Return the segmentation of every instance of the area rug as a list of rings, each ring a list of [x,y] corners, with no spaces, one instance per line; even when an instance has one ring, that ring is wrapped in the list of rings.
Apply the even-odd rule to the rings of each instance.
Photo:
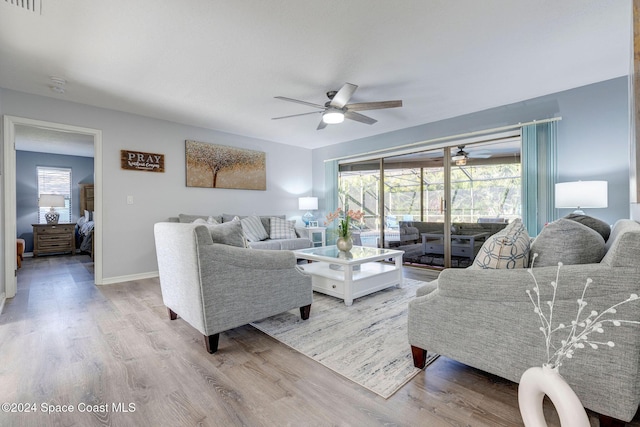
[[[425,283],[417,280],[405,279],[404,288],[392,287],[355,300],[352,306],[347,307],[342,300],[315,292],[310,317],[307,321],[301,320],[299,310],[293,310],[250,324],[263,332],[354,382],[386,399],[392,395],[422,370],[414,367],[407,335],[407,316],[409,300],[415,297],[416,289]],[[427,365],[433,362],[439,355],[429,353],[427,357]]]

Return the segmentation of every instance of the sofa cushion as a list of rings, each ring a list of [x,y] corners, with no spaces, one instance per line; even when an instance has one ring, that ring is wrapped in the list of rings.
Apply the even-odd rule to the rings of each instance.
[[[269,239],[293,239],[297,238],[295,230],[295,222],[293,219],[292,221],[275,217],[270,217],[270,226]]]
[[[220,224],[214,217],[210,216],[206,220],[203,218],[197,218],[197,219],[192,222],[196,224],[211,225],[216,225]]]
[[[253,242],[248,242],[248,247],[252,249],[269,250],[281,250],[281,240],[272,240],[268,239],[263,241]]]
[[[203,215],[183,214],[179,214],[178,217],[180,223],[193,223],[196,219],[200,218],[205,220],[206,222],[210,217],[218,223],[222,222],[222,217],[220,216]]]
[[[207,226],[210,232],[213,242],[240,247],[246,247],[246,244],[242,226],[240,221],[231,221],[231,222],[214,225],[209,225]]]
[[[492,236],[488,237],[478,253],[474,261],[475,266],[486,269],[498,269],[503,268],[510,269],[527,267],[529,260],[530,239],[524,225],[520,219],[515,219],[505,228]]]
[[[605,254],[605,243],[603,237],[596,231],[578,222],[566,218],[562,218],[546,225],[532,243],[531,248],[532,257],[537,254],[532,267],[540,267],[556,265],[560,262],[567,265],[595,263],[599,263]]]
[[[250,216],[242,219],[240,221],[242,228],[246,237],[249,242],[255,242],[264,240],[270,237],[262,223],[262,222],[258,216]]]
[[[576,221],[594,230],[600,234],[603,238],[605,242],[608,240],[611,232],[611,227],[605,222],[601,220],[587,215],[572,213],[564,217],[564,218]]]
[[[312,247],[312,243],[309,239],[305,238],[297,238],[293,239],[283,239],[279,240],[280,244],[280,250],[293,250],[306,249]]]

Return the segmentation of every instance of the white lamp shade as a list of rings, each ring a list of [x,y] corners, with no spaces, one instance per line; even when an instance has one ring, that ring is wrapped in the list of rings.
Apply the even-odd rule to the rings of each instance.
[[[65,207],[65,199],[64,195],[50,194],[41,194],[39,199],[38,206],[41,207]]]
[[[299,200],[299,209],[302,210],[317,210],[318,208],[318,198],[316,197],[300,197]]]
[[[606,208],[608,205],[608,190],[607,181],[579,181],[575,182],[555,183],[555,208]]]

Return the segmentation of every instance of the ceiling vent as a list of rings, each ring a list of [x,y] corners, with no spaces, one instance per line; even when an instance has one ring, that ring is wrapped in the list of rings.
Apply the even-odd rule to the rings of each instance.
[[[41,0],[5,0],[5,3],[28,11],[33,12],[40,14],[41,12]]]

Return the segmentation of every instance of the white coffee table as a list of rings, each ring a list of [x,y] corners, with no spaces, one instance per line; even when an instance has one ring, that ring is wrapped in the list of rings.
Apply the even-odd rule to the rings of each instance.
[[[335,245],[293,251],[298,259],[304,259],[315,262],[299,266],[312,277],[313,291],[333,296],[344,300],[346,306],[351,306],[355,298],[361,297],[391,286],[402,287],[403,282],[402,267],[402,256],[405,251],[356,246],[348,253],[340,252]],[[393,264],[378,262],[383,260],[391,260]]]

